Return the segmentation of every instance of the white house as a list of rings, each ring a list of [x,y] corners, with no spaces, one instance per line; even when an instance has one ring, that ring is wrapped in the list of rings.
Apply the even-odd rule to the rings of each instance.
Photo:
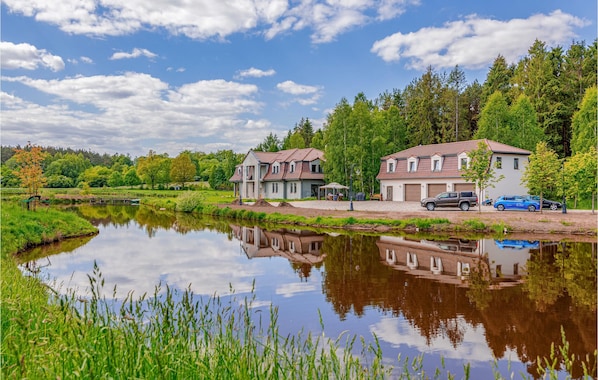
[[[235,183],[235,196],[239,195],[243,198],[256,199],[260,198],[279,199],[299,199],[317,196],[319,186],[325,185],[322,168],[323,152],[313,148],[293,149],[276,152],[265,152],[249,151],[242,164],[236,166],[235,173],[228,181]]]
[[[521,184],[521,177],[527,165],[530,151],[485,139],[419,146],[407,149],[381,158],[381,164],[377,178],[380,182],[382,198],[386,201],[419,201],[423,198],[436,195],[445,191],[455,191],[474,190],[475,184],[466,182],[462,175],[462,171],[469,163],[468,152],[477,149],[480,141],[486,144],[492,153],[491,161],[497,177],[504,176],[499,182],[494,183],[494,188],[488,187],[481,196],[480,202],[486,199],[495,199],[501,195],[510,194],[515,195],[524,194],[528,192],[525,186]]]

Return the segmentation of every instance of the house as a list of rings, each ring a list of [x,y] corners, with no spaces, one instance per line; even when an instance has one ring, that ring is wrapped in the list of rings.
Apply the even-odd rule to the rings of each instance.
[[[249,151],[242,163],[236,167],[234,175],[228,180],[235,184],[235,196],[254,199],[262,198],[279,199],[300,199],[310,197],[317,197],[318,187],[324,185],[324,175],[322,170],[323,152],[313,148],[292,149],[275,152],[267,152]]]
[[[494,188],[490,187],[484,190],[480,200],[493,199],[505,194],[527,194],[527,188],[521,184],[521,178],[528,162],[530,151],[489,140],[485,139],[417,146],[381,158],[381,164],[377,178],[380,182],[382,198],[386,201],[419,201],[423,198],[436,195],[445,191],[460,191],[473,190],[478,191],[473,183],[468,183],[462,176],[462,171],[469,163],[468,152],[477,149],[480,141],[486,144],[492,153],[491,162],[495,171],[496,179],[503,174],[504,179],[494,183]]]

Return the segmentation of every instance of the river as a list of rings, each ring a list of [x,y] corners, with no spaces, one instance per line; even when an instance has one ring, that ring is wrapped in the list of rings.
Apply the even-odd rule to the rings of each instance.
[[[157,284],[180,290],[189,288],[199,297],[250,297],[255,315],[266,316],[271,306],[277,308],[280,333],[284,335],[305,332],[322,333],[333,339],[343,334],[360,336],[370,343],[377,337],[387,364],[400,367],[397,357],[413,359],[423,354],[422,370],[432,378],[436,369],[462,377],[464,364],[471,364],[470,379],[493,378],[496,371],[504,377],[537,377],[538,357],[549,357],[552,344],[560,344],[562,330],[570,344],[569,354],[578,357],[592,356],[597,347],[596,287],[597,243],[556,242],[529,240],[499,240],[489,237],[476,239],[453,236],[364,235],[353,233],[329,233],[283,228],[266,228],[232,221],[163,212],[140,206],[84,206],[71,208],[99,228],[99,235],[37,248],[21,256],[21,269],[27,273],[35,273],[59,293],[74,289],[82,298],[89,295],[89,275],[96,263],[102,273],[107,291],[118,303],[131,291],[138,295],[153,293]],[[577,364],[572,371],[573,378],[580,378],[582,369]]]

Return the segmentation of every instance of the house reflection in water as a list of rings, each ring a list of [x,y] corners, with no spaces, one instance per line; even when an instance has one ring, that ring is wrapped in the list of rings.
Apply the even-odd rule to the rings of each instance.
[[[524,275],[525,264],[530,256],[531,250],[538,249],[540,244],[535,242],[523,246],[519,245],[513,247],[491,239],[471,240],[452,238],[443,240],[417,239],[403,237],[381,236],[377,243],[381,260],[384,264],[412,275],[462,287],[467,287],[469,278],[474,271],[491,284],[491,288],[501,288],[521,283]]]
[[[241,243],[241,247],[243,251],[249,259],[258,258],[278,257],[285,258],[290,261],[297,270],[302,278],[309,278],[311,267],[321,265],[326,255],[321,250],[324,239],[324,235],[310,231],[290,229],[283,229],[272,231],[265,230],[256,226],[250,227],[231,225],[234,235]]]

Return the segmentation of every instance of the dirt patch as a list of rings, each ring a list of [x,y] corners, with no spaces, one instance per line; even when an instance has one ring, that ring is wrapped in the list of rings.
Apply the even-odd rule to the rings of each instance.
[[[285,201],[279,203],[278,207],[289,207],[293,208],[295,207],[291,204],[287,202],[283,202]]]
[[[260,199],[256,201],[252,207],[256,208],[259,207],[273,207],[271,204],[266,201],[262,199]]]

